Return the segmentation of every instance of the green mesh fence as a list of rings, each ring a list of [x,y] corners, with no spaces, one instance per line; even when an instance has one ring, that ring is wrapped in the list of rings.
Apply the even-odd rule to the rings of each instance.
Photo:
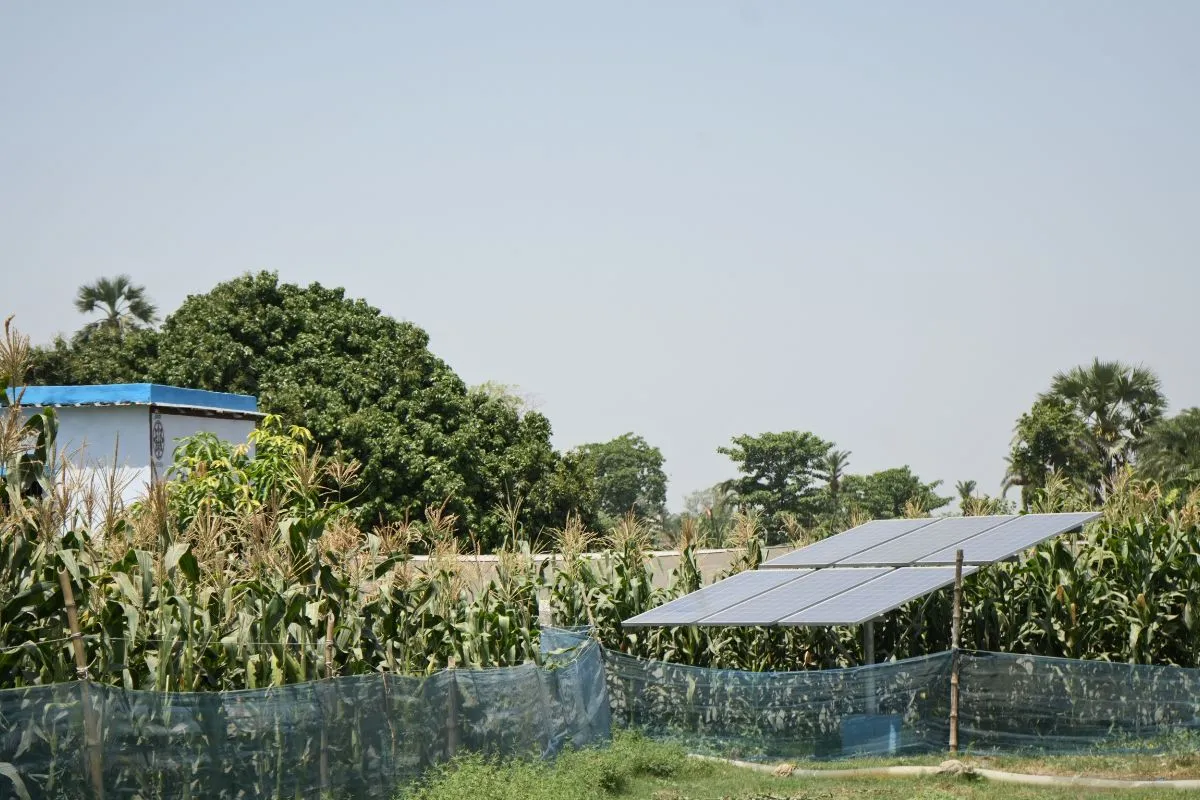
[[[547,629],[541,634],[545,666],[440,673],[424,678],[377,675],[348,677],[262,690],[181,694],[143,692],[75,682],[0,691],[0,797],[16,796],[14,775],[32,798],[94,798],[92,772],[98,769],[107,798],[302,798],[313,797],[388,798],[435,763],[466,750],[499,756],[556,754],[564,748],[606,741],[612,724],[637,728],[654,737],[679,741],[691,751],[747,759],[791,759],[945,752],[948,735],[951,653],[850,669],[773,673],[705,669],[639,659],[603,650],[582,631]],[[1104,751],[1195,749],[1200,738],[1200,670],[990,653],[960,653],[960,741],[965,751],[1052,754]]]
[[[1012,753],[1027,751],[1053,754],[1105,750],[1110,751],[1167,750],[1180,746],[1195,751],[1200,743],[1200,669],[1076,660],[997,653],[963,653],[960,661],[960,739],[970,750]]]
[[[752,760],[830,758],[946,752],[949,742],[950,652],[867,667],[823,671],[763,673],[707,669],[643,660],[608,651],[604,652],[614,724],[637,728],[654,737],[678,741],[694,752]],[[1189,751],[1200,749],[1200,670],[996,653],[961,652],[959,745],[965,752],[1071,754],[1096,752]]]
[[[931,752],[947,747],[951,654],[947,653],[860,668],[797,672],[752,672],[698,668],[633,658],[608,651],[605,655],[614,724],[637,728],[654,737],[677,741],[695,752],[742,759],[793,759]]]
[[[600,647],[585,641],[566,653],[548,653],[546,669],[532,665],[492,670],[443,672],[424,678],[381,675],[355,676],[261,690],[178,694],[135,691],[78,682],[0,691],[0,766],[0,797],[18,796],[14,775],[32,798],[94,798],[93,769],[101,774],[105,798],[310,798],[315,797],[388,798],[431,765],[466,750],[499,756],[530,755],[550,756],[567,746],[583,746],[608,739],[610,724]]]

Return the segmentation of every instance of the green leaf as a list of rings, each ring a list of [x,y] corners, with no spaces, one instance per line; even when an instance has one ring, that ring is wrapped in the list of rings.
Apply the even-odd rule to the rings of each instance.
[[[180,559],[190,551],[190,543],[182,542],[176,542],[169,547],[163,559],[163,564],[164,570],[169,576],[179,565]]]
[[[188,580],[194,583],[200,581],[200,566],[195,556],[190,549],[180,557],[179,564],[180,571],[188,578]]]
[[[8,762],[0,762],[0,774],[9,779],[12,784],[17,797],[21,800],[32,800],[31,796],[24,782],[15,766]]]
[[[57,554],[63,565],[67,570],[76,586],[83,588],[83,583],[81,579],[79,567],[74,552],[67,550],[60,550]]]

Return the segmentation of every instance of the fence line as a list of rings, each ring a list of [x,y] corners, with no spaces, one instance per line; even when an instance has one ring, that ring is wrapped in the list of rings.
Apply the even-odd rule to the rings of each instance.
[[[587,639],[566,652],[545,652],[545,668],[531,664],[492,670],[446,670],[424,678],[384,674],[337,677],[258,690],[174,693],[131,690],[85,681],[0,690],[0,765],[0,797],[10,796],[8,774],[16,775],[31,798],[139,797],[148,800],[173,798],[320,797],[332,787],[340,794],[364,798],[392,798],[399,786],[461,749],[497,756],[536,755],[549,758],[566,747],[588,746],[608,739],[611,727],[600,646]],[[96,762],[102,777],[93,779],[85,753],[90,718],[96,720],[102,749]]]
[[[695,752],[762,760],[942,752],[948,747],[951,652],[849,669],[764,673],[702,668],[641,659],[602,649],[584,630],[546,629],[540,634],[544,668],[532,664],[491,670],[448,670],[424,678],[385,674],[337,677],[258,690],[180,693],[133,691],[86,681],[0,690],[0,760],[22,778],[31,797],[99,797],[89,777],[86,719],[93,715],[101,733],[102,786],[113,797],[138,795],[149,800],[193,796],[232,798],[248,793],[265,797],[317,796],[331,787],[362,797],[390,797],[397,786],[462,749],[498,755],[552,755],[567,747],[606,741],[614,724],[682,743]],[[1195,750],[1200,736],[1200,670],[960,650],[959,739],[964,751],[1061,753],[1086,751]],[[8,789],[0,770],[0,796]]]

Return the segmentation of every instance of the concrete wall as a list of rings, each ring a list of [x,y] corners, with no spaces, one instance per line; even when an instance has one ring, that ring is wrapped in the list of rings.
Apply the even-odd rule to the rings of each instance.
[[[470,588],[475,589],[481,587],[495,577],[498,557],[494,555],[464,555],[459,558],[460,566]],[[705,585],[714,582],[718,575],[729,568],[742,551],[735,549],[704,549],[697,552],[697,561]],[[678,566],[680,555],[679,551],[656,551],[647,556],[653,573],[654,586],[666,588],[669,584],[671,572]],[[795,549],[788,544],[764,548],[764,561],[776,557]],[[540,561],[550,561],[546,569],[547,579],[553,580],[557,557],[549,554],[542,554],[534,557]],[[604,553],[595,553],[587,556],[601,563],[603,569],[612,557]],[[415,556],[412,564],[419,569],[423,569],[429,564],[426,556]]]

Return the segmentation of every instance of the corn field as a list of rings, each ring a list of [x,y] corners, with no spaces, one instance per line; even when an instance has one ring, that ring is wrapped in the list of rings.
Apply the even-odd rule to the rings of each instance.
[[[137,695],[107,692],[199,693],[249,689],[318,691],[296,685],[331,677],[394,676],[399,687],[454,666],[471,670],[544,663],[540,640],[544,621],[563,627],[586,626],[609,652],[694,667],[757,671],[810,670],[862,663],[861,631],[848,628],[729,628],[623,629],[620,621],[701,586],[696,543],[685,526],[680,543],[681,557],[667,588],[654,587],[648,555],[654,532],[646,522],[629,516],[601,534],[571,518],[555,533],[556,569],[550,577],[515,515],[493,579],[473,587],[461,568],[457,519],[433,507],[420,520],[363,531],[350,513],[359,472],[356,463],[317,450],[308,432],[268,416],[242,447],[200,434],[179,446],[170,476],[132,507],[121,507],[117,479],[85,481],[55,449],[57,422],[53,409],[31,414],[0,397],[0,689],[60,685],[64,702],[30,709],[20,722],[2,721],[24,747],[79,748],[79,742],[55,741],[55,716],[81,688],[96,687],[83,706],[128,702]],[[1117,662],[1199,667],[1195,598],[1200,595],[1200,491],[1186,496],[1127,478],[1111,487],[1102,518],[1077,535],[1045,543],[1017,562],[982,569],[964,582],[963,648]],[[947,591],[911,603],[876,622],[876,652],[881,659],[904,658],[948,650],[951,609]],[[222,708],[212,724],[230,731],[248,714],[276,720],[275,758],[312,758],[314,742],[284,745],[286,722],[279,708]],[[741,513],[732,524],[741,555],[729,572],[758,567],[766,540],[757,516]],[[28,342],[7,327],[0,348],[0,374],[9,386],[21,387],[28,358]],[[1040,495],[1037,511],[1077,510],[1088,503],[1053,480]],[[362,731],[363,703],[339,704],[350,731]],[[172,729],[149,705],[140,715],[155,731]],[[256,766],[260,782],[279,778],[281,763]],[[353,740],[359,761],[380,748]],[[437,714],[410,702],[404,715]],[[415,569],[411,555],[429,555],[427,567]],[[69,611],[76,615],[78,636],[72,638]]]
[[[695,544],[684,529],[680,562],[666,590],[653,587],[647,556],[653,531],[641,520],[628,517],[600,536],[570,518],[556,536],[558,568],[551,579],[531,553],[530,538],[514,521],[494,579],[470,592],[458,561],[457,520],[434,507],[418,522],[363,531],[354,526],[348,506],[357,478],[356,464],[317,452],[308,433],[269,416],[252,435],[253,453],[200,434],[179,447],[171,476],[131,509],[114,503],[121,486],[82,484],[54,451],[56,422],[52,409],[30,416],[11,405],[3,410],[1,456],[6,467],[0,497],[0,688],[70,681],[78,675],[65,622],[61,571],[73,589],[90,680],[128,689],[203,691],[281,686],[337,674],[430,674],[451,665],[480,668],[537,662],[541,618],[562,626],[588,625],[607,649],[686,665],[756,670],[809,669],[860,663],[860,632],[852,629],[622,629],[620,621],[701,586]],[[996,565],[966,579],[963,646],[974,649],[1120,661],[1197,666],[1196,601],[1200,587],[1200,492],[1184,497],[1129,479],[1113,487],[1102,518],[1080,536],[1044,543],[1019,563]],[[884,659],[947,650],[950,624],[949,591],[911,603],[876,623],[877,651]],[[738,517],[733,535],[743,554],[730,571],[757,568],[765,539],[755,516]],[[8,385],[21,386],[29,345],[7,327],[0,359]],[[1075,510],[1086,502],[1052,481],[1038,511]],[[408,561],[414,552],[429,553],[429,566],[418,571]],[[599,548],[608,552],[600,562],[582,556]]]

